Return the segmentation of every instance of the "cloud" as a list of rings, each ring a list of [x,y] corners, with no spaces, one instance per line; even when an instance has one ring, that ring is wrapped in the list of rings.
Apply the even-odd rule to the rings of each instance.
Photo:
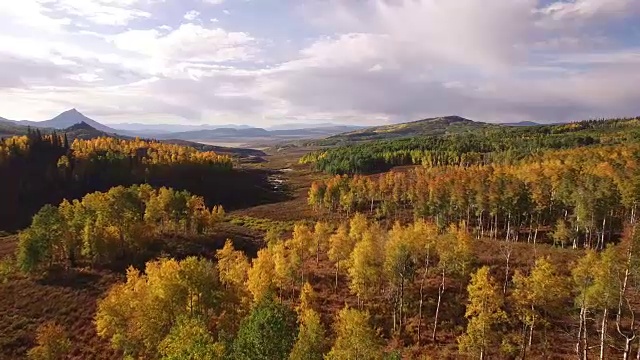
[[[53,0],[49,1],[41,0],[37,0],[41,3],[46,4],[49,11],[77,17],[90,22],[103,25],[125,25],[135,19],[152,17],[150,13],[142,10],[137,7],[143,1],[139,0]]]
[[[531,120],[551,122],[595,117],[639,114],[640,51],[637,46],[638,27],[620,28],[640,18],[640,3],[636,0],[583,0],[550,2],[539,0],[382,0],[302,2],[283,11],[248,1],[224,2],[227,12],[235,14],[218,21],[220,1],[205,0],[188,3],[156,0],[23,0],[14,7],[0,4],[0,107],[10,110],[3,116],[58,110],[68,105],[111,120],[248,122],[257,125],[281,121],[333,121],[367,124],[378,122],[411,120],[431,116],[457,114],[481,121],[510,121]]]
[[[119,49],[137,53],[165,62],[191,61],[196,62],[221,62],[237,60],[249,60],[257,50],[253,45],[256,40],[246,32],[229,32],[221,28],[207,28],[191,23],[186,23],[164,35],[156,29],[144,30],[131,30],[116,35],[109,38]]]
[[[199,17],[200,13],[200,12],[193,10],[191,10],[184,15],[183,18],[189,21],[192,21]]]
[[[555,2],[541,9],[544,14],[548,15],[555,20],[574,20],[578,19],[607,18],[618,18],[627,17],[640,12],[640,3],[635,0],[576,0],[574,1],[561,1]]]

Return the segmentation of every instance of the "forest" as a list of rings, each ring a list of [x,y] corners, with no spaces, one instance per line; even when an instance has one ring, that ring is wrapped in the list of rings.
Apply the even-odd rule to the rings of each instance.
[[[301,158],[300,162],[304,164],[311,163],[318,170],[333,174],[365,174],[386,171],[394,166],[405,165],[423,165],[431,167],[437,166],[460,165],[465,166],[495,164],[509,164],[541,151],[552,149],[565,149],[597,144],[607,145],[631,142],[637,142],[640,137],[640,118],[627,119],[592,120],[560,125],[543,125],[527,127],[510,127],[506,126],[475,128],[466,131],[436,136],[424,136],[395,140],[385,140],[330,148],[309,153]]]
[[[602,249],[621,233],[625,224],[634,222],[640,197],[640,146],[634,144],[590,147],[546,152],[525,159],[514,165],[494,165],[419,167],[407,172],[388,172],[376,178],[359,176],[336,176],[327,180],[314,182],[309,190],[308,203],[320,211],[338,212],[348,215],[355,211],[367,211],[378,217],[394,216],[411,209],[416,217],[428,218],[440,227],[463,222],[475,232],[477,237],[497,238],[499,234],[518,239],[521,235],[535,243],[540,229],[553,229],[553,240],[562,246],[584,247]]]
[[[271,152],[267,164],[236,164],[228,157],[183,146],[146,141],[105,138],[69,142],[63,134],[42,135],[35,132],[1,141],[0,172],[21,174],[7,182],[2,215],[20,212],[30,220],[0,242],[0,324],[0,358],[57,359],[289,359],[293,360],[394,359],[640,359],[640,226],[636,217],[640,193],[640,151],[638,118],[519,128],[484,128],[479,131],[405,140],[379,141],[312,152]],[[230,208],[216,198],[254,196],[217,181],[233,173],[266,168],[277,169],[292,189],[288,199],[244,208]]]
[[[32,215],[44,204],[57,204],[63,199],[78,199],[88,193],[96,191],[106,191],[115,186],[127,186],[146,183],[156,187],[170,187],[180,190],[186,190],[204,197],[208,206],[221,204],[230,208],[239,207],[277,199],[277,194],[270,194],[260,189],[266,186],[267,173],[256,171],[245,171],[234,169],[232,158],[209,151],[199,151],[191,147],[138,139],[126,140],[109,137],[102,137],[90,140],[76,139],[70,143],[65,135],[55,134],[43,135],[37,130],[25,135],[0,140],[0,173],[5,174],[0,191],[0,230],[16,230],[27,226]],[[240,191],[248,195],[241,197],[232,196],[234,191]],[[226,187],[229,191],[219,191]]]

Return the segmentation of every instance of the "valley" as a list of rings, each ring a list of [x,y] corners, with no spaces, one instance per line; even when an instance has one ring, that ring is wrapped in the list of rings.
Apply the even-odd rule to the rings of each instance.
[[[29,133],[23,140],[4,140],[0,153],[0,172],[22,171],[21,180],[46,178],[50,187],[39,190],[34,186],[11,202],[3,195],[3,214],[12,214],[15,202],[33,220],[18,227],[3,222],[0,251],[0,358],[19,359],[40,345],[35,335],[44,324],[58,324],[57,336],[68,339],[63,359],[170,358],[171,351],[205,352],[208,359],[262,359],[258,349],[269,349],[275,358],[294,358],[308,335],[321,339],[303,348],[315,358],[348,359],[355,352],[367,359],[440,359],[477,358],[480,352],[497,359],[574,359],[577,353],[614,359],[640,351],[635,335],[640,302],[636,264],[640,256],[636,217],[640,160],[638,119],[617,119],[556,125],[513,127],[437,118],[382,129],[376,128],[308,143],[285,143],[259,150],[204,147],[187,142],[166,143],[103,135],[86,140],[79,136],[66,148],[62,130],[53,135]],[[279,329],[268,345],[258,345],[267,334],[251,328],[252,321]],[[205,344],[188,341],[184,321]],[[85,123],[68,131],[94,131]],[[90,163],[100,161],[100,171],[92,173]],[[353,326],[358,332],[346,334],[341,326]],[[347,344],[369,343],[366,351]],[[7,195],[20,185],[8,184]],[[487,298],[492,307],[479,306]]]

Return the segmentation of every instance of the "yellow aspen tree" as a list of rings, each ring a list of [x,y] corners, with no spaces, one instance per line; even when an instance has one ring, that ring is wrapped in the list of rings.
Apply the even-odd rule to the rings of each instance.
[[[601,312],[599,355],[600,360],[609,358],[607,351],[609,347],[608,340],[608,329],[609,311],[617,308],[621,289],[618,275],[622,273],[624,260],[616,247],[611,244],[604,249],[600,254],[600,259],[598,266],[595,270],[595,280],[590,292],[594,298],[594,302]]]
[[[437,251],[439,259],[438,268],[441,274],[441,280],[438,291],[438,296],[434,320],[434,324],[432,336],[432,340],[436,341],[440,310],[442,297],[446,288],[446,279],[450,276],[466,276],[473,256],[471,243],[472,239],[471,235],[462,227],[451,226],[448,233],[440,238],[437,243]]]
[[[275,278],[274,280],[279,290],[279,296],[282,300],[282,293],[290,288],[293,289],[293,285],[297,277],[296,274],[296,269],[292,266],[293,264],[291,251],[287,248],[285,241],[280,240],[272,245],[269,249],[271,253],[273,261],[275,274]]]
[[[246,256],[243,252],[234,249],[233,245],[230,239],[227,239],[223,248],[216,251],[217,264],[220,280],[225,287],[233,287],[240,289],[244,287],[247,279],[247,276],[250,265]]]
[[[351,219],[349,223],[349,236],[356,242],[362,239],[365,232],[369,227],[369,223],[365,215],[360,213],[356,213]]]
[[[438,229],[436,225],[422,220],[416,220],[413,225],[412,234],[413,237],[419,244],[418,258],[420,259],[422,268],[420,281],[418,313],[418,330],[417,328],[418,343],[420,343],[422,335],[422,326],[425,285],[436,254],[436,242],[438,235]]]
[[[497,332],[497,327],[501,322],[506,321],[507,317],[503,309],[503,297],[500,288],[490,274],[488,267],[484,266],[474,274],[468,287],[468,291],[469,297],[465,315],[469,320],[467,326],[466,333],[459,338],[459,344],[461,352],[471,354],[482,360],[486,359],[489,349],[495,347],[500,336]]]
[[[338,227],[338,228],[335,234],[332,235],[329,239],[329,247],[328,254],[330,261],[335,264],[335,290],[338,286],[338,276],[342,267],[347,268],[346,263],[349,259],[355,245],[355,241],[349,235],[347,225],[343,224]]]
[[[370,326],[370,316],[368,312],[351,309],[347,307],[340,311],[335,326],[335,331],[337,336],[332,348],[324,359],[331,360],[357,359],[362,360],[382,360],[383,354],[381,340],[374,329]]]
[[[315,253],[316,263],[319,263],[320,254],[326,252],[328,248],[329,243],[329,239],[333,230],[333,228],[329,223],[317,221],[315,225],[311,245],[309,249],[310,253]]]
[[[421,245],[418,238],[413,236],[413,228],[411,225],[405,229],[397,222],[389,233],[389,238],[385,245],[384,254],[384,270],[385,276],[394,295],[393,300],[394,305],[393,318],[394,331],[398,330],[401,334],[404,322],[405,294],[405,285],[413,279],[416,270],[419,265],[419,260],[421,253]]]
[[[306,281],[302,288],[300,295],[300,304],[296,309],[299,314],[301,314],[310,309],[314,309],[314,305],[316,300],[316,295],[314,290],[312,286]]]
[[[305,309],[299,317],[299,330],[297,338],[289,358],[291,360],[323,360],[326,349],[326,337],[324,328],[321,322],[319,314],[314,309]]]
[[[351,255],[350,259],[348,272],[350,283],[350,290],[358,297],[358,305],[362,307],[363,301],[371,298],[377,291],[380,285],[380,280],[382,277],[382,272],[384,257],[383,252],[384,242],[378,228],[372,228],[365,231],[362,240],[357,243]]]
[[[297,267],[295,265],[299,264],[299,271],[300,287],[304,283],[305,269],[304,265],[310,253],[309,249],[313,243],[313,234],[309,227],[304,224],[296,224],[294,227],[292,238],[289,242],[289,246],[291,250],[291,255],[290,259],[292,262],[292,266]]]
[[[248,272],[247,283],[247,287],[253,296],[256,302],[262,299],[269,291],[273,289],[273,282],[276,276],[274,261],[271,253],[268,248],[259,250],[256,258],[252,260],[252,265]]]
[[[66,359],[70,352],[71,348],[71,343],[64,328],[56,323],[48,322],[38,327],[36,334],[36,346],[27,352],[27,356],[29,360],[61,360]]]
[[[523,336],[521,352],[523,360],[525,358],[528,350],[531,347],[535,326],[540,323],[544,328],[547,324],[547,317],[555,307],[559,306],[568,293],[567,284],[563,277],[549,260],[545,258],[538,258],[528,277],[518,270],[513,277],[514,289],[511,297],[515,306],[515,311],[523,325]]]
[[[579,322],[578,327],[577,341],[575,346],[576,354],[580,359],[587,359],[588,355],[589,345],[588,326],[589,314],[595,306],[594,301],[589,289],[593,286],[595,279],[593,271],[597,266],[599,261],[598,254],[594,251],[589,250],[583,257],[579,259],[572,269],[572,276],[576,293],[577,291],[576,303],[580,308]]]

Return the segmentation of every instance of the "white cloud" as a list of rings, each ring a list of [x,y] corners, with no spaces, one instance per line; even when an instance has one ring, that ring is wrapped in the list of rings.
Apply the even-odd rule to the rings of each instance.
[[[597,17],[602,18],[612,18],[627,17],[634,13],[640,12],[640,3],[636,0],[576,0],[574,1],[561,1],[555,2],[542,9],[541,11],[556,20],[588,19]]]
[[[219,5],[225,2],[225,0],[202,0],[204,3],[214,5]]]
[[[257,50],[254,46],[255,39],[247,33],[241,32],[228,32],[220,28],[206,28],[195,24],[187,23],[164,35],[155,29],[147,30],[132,30],[110,37],[111,41],[120,49],[138,53],[155,59],[164,63],[170,63],[183,61],[202,62],[221,62],[239,60],[249,60]]]
[[[136,7],[141,0],[36,0],[41,3],[46,4],[49,9],[69,15],[76,16],[94,23],[104,25],[125,25],[134,19],[151,17],[150,13]]]
[[[184,15],[183,18],[189,21],[193,21],[194,20],[200,16],[200,12],[193,10],[191,10]]]
[[[70,24],[71,20],[65,17],[56,18],[52,18],[46,15],[47,9],[39,0],[22,0],[18,1],[0,1],[0,19],[4,22],[13,23],[19,25],[42,29],[51,32],[59,32],[62,26]]]

